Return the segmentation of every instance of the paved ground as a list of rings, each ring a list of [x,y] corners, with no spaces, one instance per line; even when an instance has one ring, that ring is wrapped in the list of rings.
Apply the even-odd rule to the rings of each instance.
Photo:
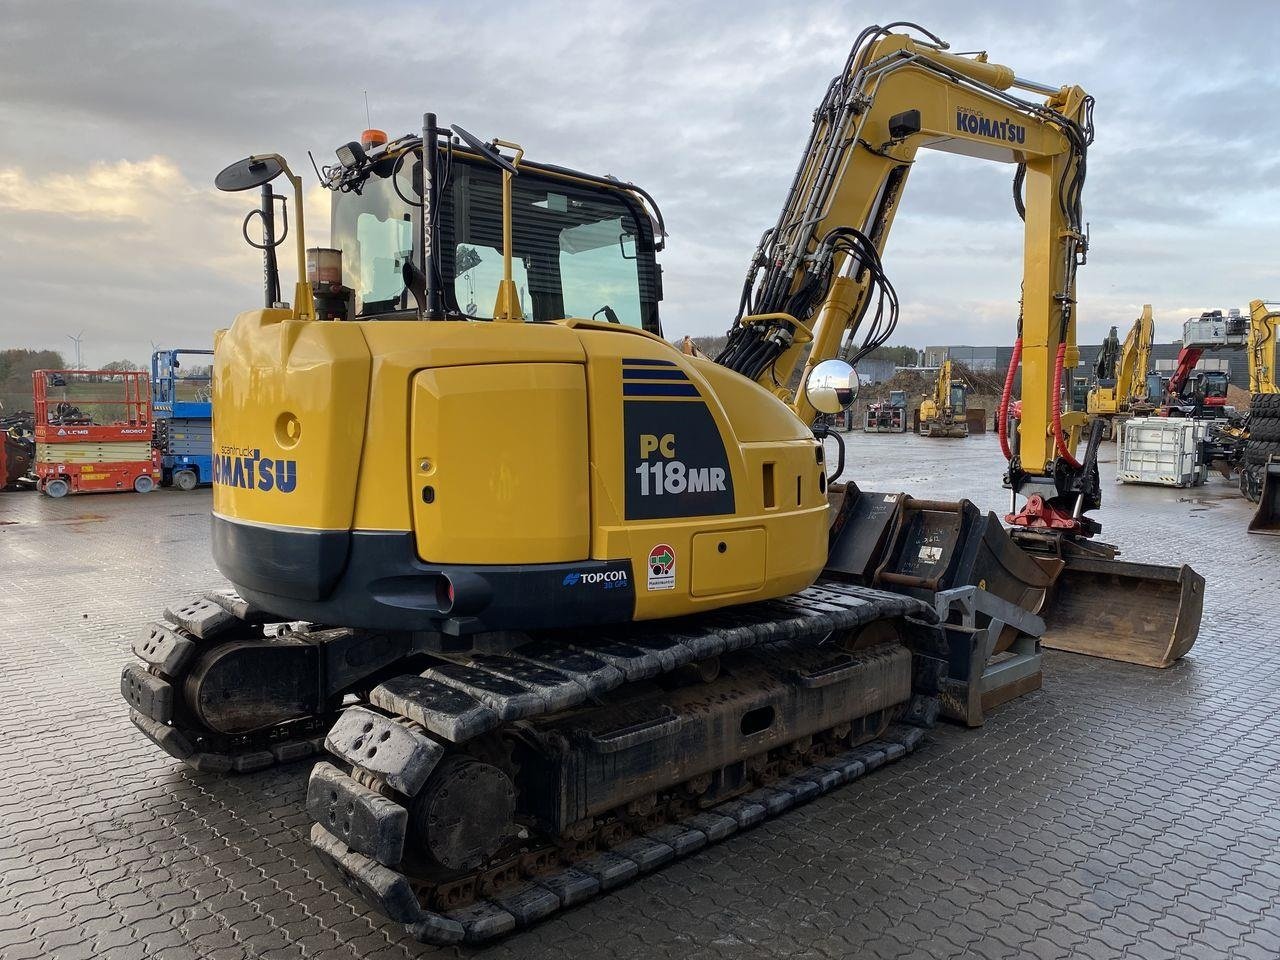
[[[484,951],[491,957],[1052,957],[1280,957],[1280,631],[1277,598],[1280,539],[1245,536],[1247,507],[1222,480],[1194,492],[1110,486],[1101,520],[1129,559],[1191,561],[1208,580],[1204,627],[1191,657],[1163,673],[1051,652],[1044,690],[998,710],[981,732],[941,726],[915,757]],[[0,770],[0,958],[400,957],[430,954],[358,903],[324,873],[309,851],[303,797],[308,764],[228,781],[193,773],[153,748],[129,724],[116,684],[137,625],[170,602],[220,583],[207,554],[207,492],[49,499],[30,494],[0,494]],[[866,489],[900,489],[936,497],[966,496],[1003,511],[995,437],[953,441],[858,435],[851,439],[849,473]]]

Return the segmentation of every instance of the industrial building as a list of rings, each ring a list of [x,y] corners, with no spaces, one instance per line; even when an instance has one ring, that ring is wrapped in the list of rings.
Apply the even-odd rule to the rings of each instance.
[[[977,371],[1003,373],[1007,368],[1012,355],[1012,346],[980,346],[955,345],[951,346],[929,346],[924,349],[923,366],[935,369],[949,358]],[[1246,391],[1249,387],[1246,357],[1242,347],[1233,347],[1206,354],[1195,368],[1201,370],[1227,370],[1233,385]],[[1155,343],[1152,348],[1152,359],[1155,370],[1168,373],[1174,370],[1182,344],[1181,340],[1168,343]],[[1083,344],[1079,346],[1080,364],[1077,374],[1087,373],[1092,367],[1101,349],[1101,344]]]

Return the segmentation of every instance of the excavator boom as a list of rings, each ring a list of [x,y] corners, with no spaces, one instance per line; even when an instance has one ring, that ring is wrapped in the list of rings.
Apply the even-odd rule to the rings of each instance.
[[[1277,357],[1277,346],[1280,341],[1280,311],[1271,310],[1269,304],[1261,300],[1255,300],[1250,302],[1250,317],[1246,348],[1251,394],[1271,394],[1280,393],[1276,375]]]

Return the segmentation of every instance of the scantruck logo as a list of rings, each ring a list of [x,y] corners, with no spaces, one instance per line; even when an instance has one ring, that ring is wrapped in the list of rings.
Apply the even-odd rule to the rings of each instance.
[[[675,551],[669,544],[661,543],[653,547],[649,553],[647,567],[647,589],[651,591],[673,590],[675,586]]]

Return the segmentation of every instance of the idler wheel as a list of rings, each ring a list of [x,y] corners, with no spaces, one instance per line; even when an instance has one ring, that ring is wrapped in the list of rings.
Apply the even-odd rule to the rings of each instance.
[[[471,871],[483,866],[498,850],[506,838],[514,833],[515,789],[509,777],[496,767],[469,756],[455,754],[443,760],[436,768],[415,801],[412,812],[416,847],[430,863],[449,871]]]

